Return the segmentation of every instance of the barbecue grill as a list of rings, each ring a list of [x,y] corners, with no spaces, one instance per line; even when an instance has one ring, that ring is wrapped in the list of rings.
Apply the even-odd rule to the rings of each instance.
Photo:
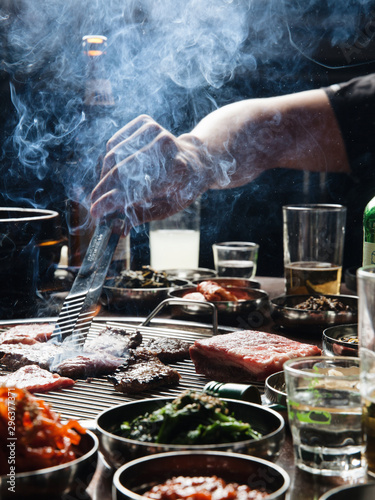
[[[73,387],[35,394],[51,405],[53,409],[66,419],[92,420],[103,410],[122,403],[146,398],[176,396],[185,389],[202,390],[209,379],[196,373],[194,365],[189,358],[169,365],[178,370],[181,376],[180,385],[172,387],[161,387],[155,390],[143,392],[139,394],[129,395],[116,391],[111,383],[104,377],[96,377],[84,380],[78,380]],[[96,317],[91,325],[87,338],[92,338],[108,326],[125,328],[129,331],[141,331],[144,343],[153,338],[164,337],[174,338],[186,341],[192,344],[195,340],[210,337],[213,333],[210,325],[165,319],[159,320],[147,326],[139,326],[140,318],[123,318],[109,319]],[[56,321],[56,318],[43,318],[32,320],[17,320],[17,324],[23,324],[41,322]],[[0,333],[14,324],[9,321],[0,322]],[[236,329],[228,327],[220,327],[218,333],[228,333]],[[5,374],[10,372],[4,367],[0,366],[0,374]],[[260,389],[263,393],[264,383],[258,383]]]

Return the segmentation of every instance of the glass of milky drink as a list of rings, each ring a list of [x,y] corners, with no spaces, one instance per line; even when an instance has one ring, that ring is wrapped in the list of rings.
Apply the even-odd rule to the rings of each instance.
[[[368,469],[364,453],[365,449],[362,427],[362,407],[360,387],[360,361],[358,357],[313,356],[288,360],[284,365],[289,423],[292,434],[295,464],[299,468],[312,474],[342,478],[349,481],[365,477]]]
[[[363,414],[364,436],[366,443],[366,449],[365,454],[368,465],[368,473],[375,478],[375,266],[368,266],[357,269],[357,284],[359,301],[358,320],[359,355],[361,362],[361,388],[363,407]]]
[[[219,277],[240,278],[250,279],[254,277],[256,273],[259,248],[258,243],[239,241],[230,241],[224,242],[214,243],[212,247],[214,260],[215,269]]]
[[[150,222],[149,229],[150,253],[150,263],[152,268],[156,270],[183,269],[195,269],[199,267],[200,231],[200,199],[198,199],[187,208],[167,218]]]
[[[327,295],[340,293],[340,286],[341,282],[346,218],[346,207],[336,204],[308,204],[304,205],[288,205],[283,207],[283,236],[284,258],[285,290],[286,295],[303,294],[322,294]]]

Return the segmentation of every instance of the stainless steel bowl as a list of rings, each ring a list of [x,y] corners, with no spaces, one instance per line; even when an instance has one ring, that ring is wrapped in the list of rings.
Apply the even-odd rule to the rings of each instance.
[[[161,302],[167,298],[170,291],[174,289],[188,285],[189,281],[184,279],[176,278],[171,278],[172,284],[170,287],[156,288],[128,288],[111,286],[110,284],[112,279],[108,278],[104,284],[101,299],[101,303],[110,310],[115,311],[124,311],[128,314],[148,314]]]
[[[207,268],[198,268],[194,269],[170,269],[160,271],[165,272],[168,276],[176,278],[183,279],[187,280],[191,282],[198,280],[202,280],[216,278],[217,274],[215,270]]]
[[[320,497],[320,500],[374,500],[375,496],[375,482],[370,482],[370,483],[351,485],[340,486],[333,489],[327,492]]]
[[[287,396],[286,392],[284,371],[280,371],[273,374],[268,377],[265,382],[265,395],[268,400],[272,403],[285,407],[287,406]]]
[[[259,328],[264,323],[265,315],[269,307],[269,298],[267,293],[262,290],[249,287],[230,287],[231,291],[237,291],[245,292],[249,296],[248,300],[229,301],[209,301],[205,302],[195,301],[190,302],[188,298],[185,305],[179,304],[171,307],[171,315],[176,318],[195,320],[204,322],[209,320],[212,315],[211,310],[207,308],[207,304],[213,304],[217,311],[219,324],[230,326],[236,326],[241,325],[242,329],[245,325],[253,328]],[[196,291],[196,286],[192,287],[187,287],[171,290],[168,295],[172,298],[182,299],[185,294]]]
[[[358,339],[358,324],[349,324],[347,325],[341,325],[327,328],[323,332],[323,351],[325,355],[344,356],[358,356],[358,343],[353,342],[349,342],[349,339]]]
[[[9,488],[9,476],[0,476],[0,496],[1,500],[16,499],[41,499],[61,498],[65,495],[79,495],[89,483],[96,469],[97,463],[98,446],[99,444],[98,439],[94,433],[90,431],[86,431],[76,449],[79,458],[65,464],[29,472],[19,473],[15,475],[15,494]]]
[[[334,325],[356,323],[358,315],[358,299],[356,296],[342,295],[327,295],[326,297],[338,300],[351,308],[351,312],[347,311],[333,312],[335,311],[318,311],[303,309],[297,309],[295,306],[307,300],[312,295],[283,295],[270,300],[271,316],[276,325],[283,329],[293,331],[297,331],[302,334],[307,333],[322,334],[324,329]]]
[[[173,397],[148,399],[126,403],[106,410],[99,415],[96,420],[96,429],[99,435],[100,449],[106,460],[112,467],[117,468],[131,460],[144,456],[172,451],[194,450],[209,451],[217,450],[222,451],[229,451],[247,454],[266,459],[273,459],[277,458],[285,436],[285,421],[277,412],[257,404],[243,401],[221,398],[227,402],[229,410],[237,419],[250,423],[254,428],[262,433],[263,437],[257,440],[253,439],[231,443],[204,445],[174,445],[150,443],[120,437],[116,434],[122,421],[131,420],[136,417],[160,408],[173,401]]]
[[[266,500],[283,500],[290,485],[289,475],[280,467],[265,460],[236,453],[192,451],[182,452],[165,453],[135,460],[123,466],[115,473],[113,481],[113,498],[117,500],[144,500],[145,496],[140,496],[155,484],[160,484],[173,476],[216,476],[228,482],[236,482],[240,484],[245,484],[255,489],[264,488],[269,494]]]

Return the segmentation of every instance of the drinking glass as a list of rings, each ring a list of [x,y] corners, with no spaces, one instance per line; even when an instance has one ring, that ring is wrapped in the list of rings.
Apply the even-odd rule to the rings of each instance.
[[[292,435],[295,463],[297,467],[308,472],[325,476],[337,476],[347,480],[366,476],[366,461],[364,457],[364,443],[362,429],[362,410],[360,386],[360,361],[358,357],[336,356],[313,356],[288,360],[283,366],[285,375],[289,423]]]
[[[200,225],[200,202],[198,199],[186,209],[175,214],[165,219],[153,221],[150,224],[149,239],[150,237],[150,266],[156,270],[179,269],[197,269],[199,265]]]
[[[346,206],[331,204],[307,204],[305,205],[288,205],[283,207],[283,235],[284,257],[285,289],[286,294],[339,294],[342,274],[342,269],[346,216]]]
[[[229,242],[223,242],[212,244],[215,269],[218,275],[222,277],[253,278],[256,273],[259,245],[252,242],[233,241]]]

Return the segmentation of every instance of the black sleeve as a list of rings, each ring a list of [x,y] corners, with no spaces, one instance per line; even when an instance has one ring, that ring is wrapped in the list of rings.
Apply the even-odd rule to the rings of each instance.
[[[327,94],[339,124],[346,147],[348,157],[353,175],[359,179],[363,180],[368,177],[373,177],[375,168],[375,74],[368,75],[356,78],[344,83],[333,85],[324,89]]]

